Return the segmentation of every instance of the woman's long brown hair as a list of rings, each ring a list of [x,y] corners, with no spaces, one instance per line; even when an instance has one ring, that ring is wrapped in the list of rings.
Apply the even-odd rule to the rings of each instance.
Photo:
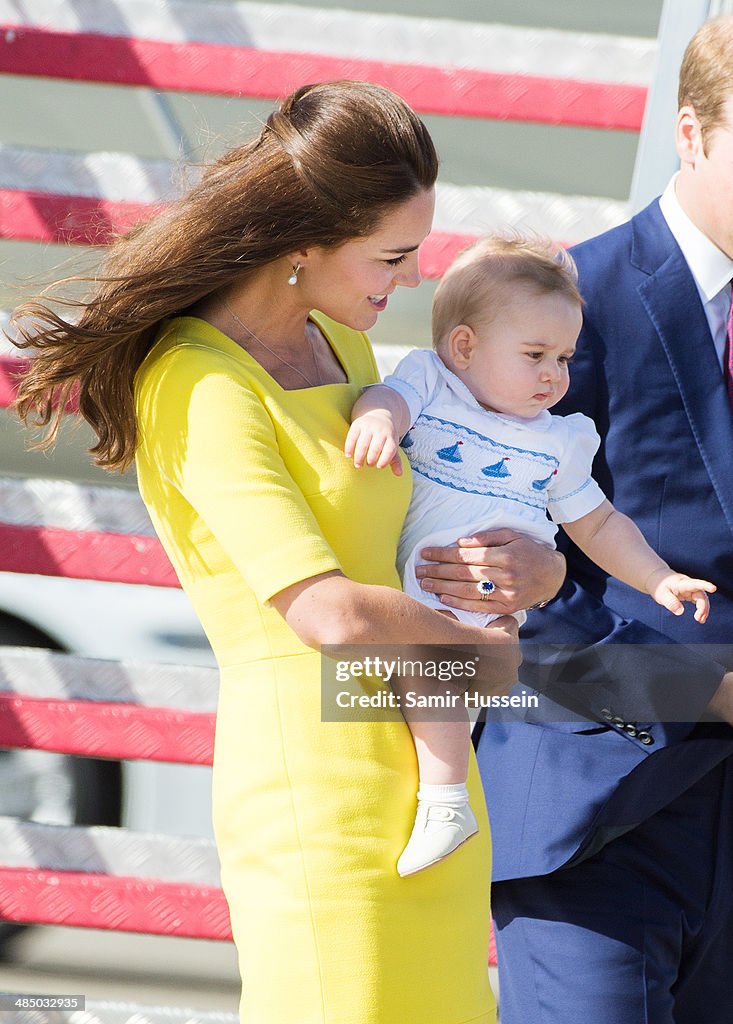
[[[435,184],[438,157],[426,128],[409,107],[391,91],[368,83],[344,81],[302,87],[285,100],[268,120],[259,137],[229,151],[206,170],[201,179],[182,199],[112,243],[98,276],[63,280],[39,299],[23,303],[13,312],[19,347],[33,349],[30,367],[21,379],[15,408],[23,421],[47,429],[34,446],[47,449],[55,443],[66,403],[73,397],[98,438],[90,450],[98,465],[123,472],[134,459],[137,438],[134,410],[134,379],[164,320],[181,313],[202,298],[241,279],[243,274],[311,245],[334,246],[373,231],[388,208]],[[89,294],[80,300],[63,295],[67,283],[80,280],[88,284]],[[54,311],[59,301],[69,316]]]

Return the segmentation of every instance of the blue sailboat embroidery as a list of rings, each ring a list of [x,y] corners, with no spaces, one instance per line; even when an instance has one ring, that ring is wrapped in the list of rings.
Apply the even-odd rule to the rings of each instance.
[[[483,467],[481,471],[484,476],[495,478],[500,478],[507,477],[511,475],[508,468],[505,465],[506,461],[509,461],[509,457],[505,457],[492,465]]]
[[[459,440],[454,445],[437,450],[436,454],[442,460],[453,463],[461,463],[463,460],[460,454],[459,448],[463,445],[463,442]]]
[[[539,491],[543,490],[549,485],[554,475],[558,474],[556,468],[549,476],[543,479],[533,481],[532,486],[534,490]]]

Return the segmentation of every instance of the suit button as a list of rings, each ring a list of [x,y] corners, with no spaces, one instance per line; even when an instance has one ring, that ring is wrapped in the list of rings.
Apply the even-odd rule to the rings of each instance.
[[[626,733],[630,736],[635,738],[638,734],[638,732],[633,724],[627,724],[624,728]]]
[[[626,724],[624,720],[620,717],[616,716],[612,720],[613,724],[620,728],[624,728]]]
[[[613,719],[613,715],[610,709],[604,707],[601,712],[602,717],[609,721]]]
[[[653,737],[647,732],[642,731],[638,733],[638,739],[645,745],[650,745],[654,743]]]

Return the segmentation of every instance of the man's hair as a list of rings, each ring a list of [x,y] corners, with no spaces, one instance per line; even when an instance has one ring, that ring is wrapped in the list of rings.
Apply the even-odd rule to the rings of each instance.
[[[711,132],[725,123],[724,109],[726,102],[733,94],[733,16],[723,16],[706,21],[692,38],[684,53],[680,70],[678,94],[678,107],[692,106],[700,123],[704,151]]]
[[[435,292],[432,309],[432,331],[434,348],[441,345],[457,325],[464,324],[475,329],[490,323],[496,312],[519,285],[540,294],[556,293],[581,306],[583,301],[577,286],[577,271],[572,257],[562,248],[542,238],[500,235],[483,237],[461,253],[446,271]]]

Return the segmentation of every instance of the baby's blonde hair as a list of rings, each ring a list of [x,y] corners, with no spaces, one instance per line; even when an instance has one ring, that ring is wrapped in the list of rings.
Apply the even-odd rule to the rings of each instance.
[[[577,271],[572,257],[562,248],[544,238],[514,235],[493,235],[482,238],[461,252],[445,273],[435,292],[432,308],[432,326],[433,344],[436,349],[446,340],[453,329],[461,323],[476,329],[490,323],[502,300],[507,298],[513,288],[521,284],[541,294],[558,293],[581,306],[583,302],[577,283]]]

